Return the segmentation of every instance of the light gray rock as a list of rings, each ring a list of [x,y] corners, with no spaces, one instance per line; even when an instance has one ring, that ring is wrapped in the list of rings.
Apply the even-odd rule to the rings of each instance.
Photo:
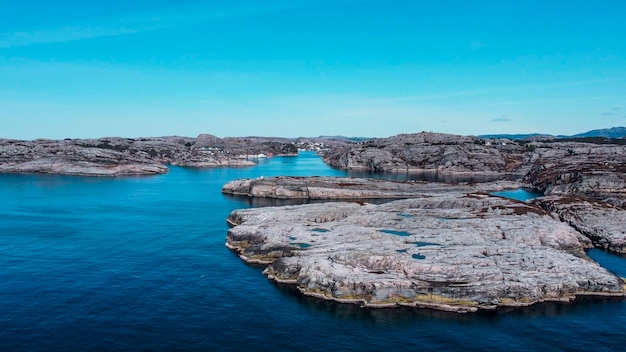
[[[397,199],[423,197],[427,195],[453,191],[460,192],[492,192],[507,189],[516,189],[522,187],[521,183],[510,181],[501,181],[475,184],[461,183],[455,184],[433,183],[414,181],[391,181],[379,179],[330,177],[297,177],[282,176],[276,177],[234,180],[223,186],[222,192],[226,194],[241,195],[256,197],[284,199],[311,199],[315,200],[326,199]]]
[[[197,138],[176,137],[139,138],[135,139],[112,137],[93,139],[40,140],[26,141],[0,139],[0,172],[11,173],[48,173],[99,176],[142,175],[159,174],[169,171],[166,165],[190,167],[240,167],[257,165],[247,157],[253,155],[296,155],[297,149],[294,144],[284,139],[264,138],[221,139],[210,135],[201,135]]]
[[[69,141],[36,140],[31,142],[25,141],[14,141],[0,140],[0,172],[9,173],[45,173],[92,176],[112,176],[161,174],[167,172],[168,168],[159,163],[145,158],[140,155],[130,155],[118,150],[110,148],[100,148],[77,145]]]
[[[623,205],[626,198],[626,146],[622,145],[567,142],[550,143],[540,142],[534,142],[527,145],[533,150],[528,154],[525,162],[530,168],[524,179],[529,186],[546,195],[567,196],[569,195],[607,201],[615,205]]]
[[[504,176],[508,173],[514,173],[521,162],[523,155],[523,148],[516,144],[515,153],[511,152],[504,154],[501,150],[502,146],[494,146],[486,145],[484,140],[476,137],[424,132],[415,134],[403,134],[392,137],[372,140],[336,149],[325,156],[324,160],[332,166],[337,168],[351,170],[364,170],[376,172],[431,173],[462,176],[466,175],[483,176],[489,179],[496,179]],[[508,149],[514,148],[512,144]]]
[[[365,170],[375,172],[414,173],[442,176],[455,176],[461,179],[473,176],[482,177],[487,181],[507,177],[519,178],[536,191],[546,195],[570,195],[606,201],[614,205],[626,206],[626,145],[618,140],[610,141],[593,139],[567,140],[556,139],[528,141],[514,141],[502,139],[482,139],[475,137],[423,132],[416,134],[405,134],[339,147],[324,156],[324,160],[333,167],[349,170]]]
[[[375,307],[401,306],[424,307],[460,312],[493,309],[500,306],[521,306],[546,301],[572,301],[579,295],[624,295],[624,282],[586,257],[583,250],[593,245],[588,239],[541,208],[487,195],[452,191],[421,198],[400,200],[379,205],[343,202],[237,210],[231,213],[227,221],[234,226],[228,232],[226,246],[234,250],[247,262],[269,264],[264,272],[271,280],[294,285],[304,294],[320,298]]]
[[[556,214],[563,220],[591,239],[595,246],[617,253],[626,254],[626,210],[611,205],[604,202],[572,197],[568,197],[551,196],[549,197],[543,197],[532,202],[540,206],[546,210]]]

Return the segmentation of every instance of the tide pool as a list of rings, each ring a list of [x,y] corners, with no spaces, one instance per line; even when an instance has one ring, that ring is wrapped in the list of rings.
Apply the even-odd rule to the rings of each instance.
[[[518,189],[516,190],[509,190],[490,193],[492,194],[490,195],[497,196],[517,200],[524,202],[529,200],[543,196],[542,194],[528,191],[523,189]]]

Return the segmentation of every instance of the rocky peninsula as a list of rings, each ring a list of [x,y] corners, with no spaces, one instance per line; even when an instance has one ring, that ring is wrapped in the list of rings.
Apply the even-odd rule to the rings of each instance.
[[[588,258],[583,250],[596,246],[622,252],[625,237],[623,212],[600,202],[578,204],[571,202],[561,203],[562,197],[542,197],[528,204],[489,195],[495,191],[520,187],[521,183],[504,181],[478,184],[448,184],[409,181],[399,182],[369,179],[319,177],[277,177],[235,180],[225,185],[222,192],[256,197],[341,200],[412,198],[376,205],[359,201],[348,203],[340,202],[241,210],[232,212],[227,221],[234,226],[227,235],[227,246],[237,252],[244,261],[269,265],[264,273],[277,282],[296,285],[303,294],[326,299],[375,307],[402,306],[424,307],[463,312],[507,306],[520,306],[546,301],[570,301],[581,295],[624,295],[624,282]]]
[[[268,265],[264,272],[273,281],[294,285],[305,295],[369,307],[409,306],[464,312],[508,306],[523,306],[546,301],[571,301],[583,295],[624,296],[624,281],[588,258],[583,250],[593,246],[591,240],[541,207],[479,193],[464,191],[451,186],[449,190],[424,190],[424,194],[416,198],[393,201],[378,205],[361,202],[341,202],[236,210],[229,215],[228,222],[235,227],[229,229],[226,246],[237,252],[245,262]]]

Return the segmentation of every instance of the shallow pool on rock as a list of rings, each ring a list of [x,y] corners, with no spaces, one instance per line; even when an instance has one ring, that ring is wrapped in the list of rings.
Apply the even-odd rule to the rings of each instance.
[[[413,244],[417,247],[434,246],[441,246],[441,245],[436,243],[424,242],[419,241],[415,242],[411,242],[411,244]]]
[[[541,193],[531,192],[520,188],[516,190],[508,190],[490,193],[492,194],[489,195],[502,197],[522,201],[522,202],[526,201],[543,196]]]
[[[404,218],[411,218],[415,217],[415,215],[406,213],[399,213],[398,216]]]
[[[311,246],[311,244],[305,243],[295,242],[297,243],[292,243],[297,246],[298,246],[302,249],[305,249]]]
[[[398,236],[406,237],[411,235],[411,234],[405,231],[390,230],[386,230],[384,229],[379,231],[386,234],[390,234]]]

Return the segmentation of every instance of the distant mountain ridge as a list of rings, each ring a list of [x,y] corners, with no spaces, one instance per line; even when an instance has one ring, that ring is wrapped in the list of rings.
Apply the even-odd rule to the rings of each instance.
[[[622,138],[626,137],[626,127],[611,127],[613,128],[599,129],[593,130],[586,132],[569,136],[563,135],[554,136],[554,135],[534,133],[530,134],[492,134],[480,135],[477,137],[484,138],[499,138],[515,140],[521,140],[531,138],[584,138],[591,137],[614,138]]]
[[[593,137],[616,138],[622,138],[626,137],[626,127],[612,127],[614,128],[603,129],[599,129],[590,131],[572,136],[570,137]]]

